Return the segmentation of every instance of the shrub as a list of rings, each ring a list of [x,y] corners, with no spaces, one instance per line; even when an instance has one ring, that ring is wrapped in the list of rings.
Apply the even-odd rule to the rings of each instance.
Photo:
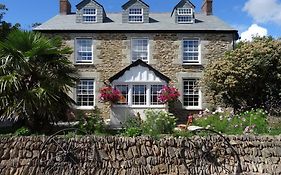
[[[99,133],[104,133],[106,128],[104,127],[106,127],[102,117],[100,111],[96,106],[95,109],[91,111],[89,111],[85,113],[81,111],[78,112],[79,124],[79,129],[80,129],[86,133],[90,134]]]
[[[28,136],[32,133],[31,132],[28,128],[23,126],[23,127],[20,128],[15,131],[15,135],[18,136]]]
[[[146,134],[153,136],[156,136],[160,134],[171,134],[173,131],[176,125],[176,121],[175,117],[171,114],[165,111],[149,110],[148,109],[145,113],[146,117],[146,120],[144,121],[142,125],[143,133]]]
[[[215,59],[209,62],[204,72],[204,76],[201,80],[201,85],[204,87],[206,95],[211,97],[216,105],[223,104],[232,107],[236,110],[256,108],[264,108],[272,114],[276,114],[281,113],[281,67],[281,41],[273,39],[269,37],[262,38],[256,38],[251,42],[242,42],[238,44],[236,49],[229,52],[223,57]]]
[[[202,118],[196,119],[193,124],[207,128],[213,129],[219,132],[227,134],[235,134],[233,135],[247,133],[261,134],[265,134],[269,133],[269,126],[267,120],[267,115],[264,110],[260,109],[255,109],[257,110],[252,109],[252,110],[240,113],[240,114],[233,116],[230,115],[225,113],[223,114],[215,114]]]
[[[122,135],[130,137],[140,136],[142,134],[142,130],[141,126],[142,122],[140,118],[138,117],[129,117],[125,122],[123,125],[124,128],[123,133]]]

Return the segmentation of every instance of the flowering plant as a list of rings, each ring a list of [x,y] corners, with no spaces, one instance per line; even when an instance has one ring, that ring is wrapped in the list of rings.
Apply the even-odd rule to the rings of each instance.
[[[121,93],[118,89],[114,88],[113,88],[110,86],[104,86],[106,87],[102,87],[100,90],[100,101],[103,102],[110,102],[115,103],[119,101],[121,97]]]
[[[161,89],[160,93],[159,98],[158,96],[160,102],[164,103],[176,101],[180,95],[178,89],[174,87],[165,86]]]

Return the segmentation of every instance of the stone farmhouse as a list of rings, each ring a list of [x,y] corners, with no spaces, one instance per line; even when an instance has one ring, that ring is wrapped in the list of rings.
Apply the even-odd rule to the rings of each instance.
[[[122,6],[122,13],[108,13],[102,5],[94,0],[84,0],[76,5],[76,12],[71,12],[71,5],[68,0],[60,0],[60,14],[52,18],[33,30],[52,36],[57,35],[62,36],[66,44],[73,48],[74,52],[69,58],[79,70],[80,81],[70,94],[77,103],[76,109],[91,110],[96,106],[100,108],[105,116],[109,118],[111,126],[117,126],[127,117],[138,114],[143,117],[144,109],[166,109],[165,105],[160,103],[157,97],[163,85],[171,84],[180,90],[180,97],[175,106],[174,113],[184,118],[190,112],[194,113],[208,107],[208,101],[202,89],[196,85],[203,73],[203,69],[208,62],[219,57],[228,50],[233,49],[234,42],[238,39],[238,32],[213,14],[212,0],[202,0],[202,7],[200,12],[195,12],[195,6],[188,0],[182,0],[166,13],[156,13],[150,12],[150,5],[141,0],[130,0]],[[125,100],[113,105],[104,104],[99,102],[99,89],[104,86],[105,81],[121,91]]]

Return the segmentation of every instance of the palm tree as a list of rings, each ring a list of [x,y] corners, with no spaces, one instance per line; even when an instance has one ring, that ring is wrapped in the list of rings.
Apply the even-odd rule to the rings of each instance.
[[[76,70],[66,56],[72,52],[69,47],[63,47],[63,44],[59,38],[54,38],[50,39],[39,33],[25,31],[15,30],[8,35],[7,39],[0,43],[0,117],[10,118],[19,117],[25,119],[31,128],[32,129],[37,131],[44,126],[62,119],[65,118],[66,110],[69,109],[74,102],[67,94],[71,87],[75,86],[77,79]]]

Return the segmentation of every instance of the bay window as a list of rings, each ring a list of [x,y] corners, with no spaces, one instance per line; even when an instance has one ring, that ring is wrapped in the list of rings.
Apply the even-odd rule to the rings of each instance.
[[[158,97],[162,88],[165,84],[145,84],[139,83],[133,84],[135,83],[131,83],[125,84],[125,83],[121,85],[115,85],[115,89],[116,87],[121,93],[122,94],[120,102],[119,101],[117,105],[123,105],[135,107],[140,106],[138,107],[146,106],[144,107],[151,106],[156,106],[161,107],[165,105],[159,101]]]

